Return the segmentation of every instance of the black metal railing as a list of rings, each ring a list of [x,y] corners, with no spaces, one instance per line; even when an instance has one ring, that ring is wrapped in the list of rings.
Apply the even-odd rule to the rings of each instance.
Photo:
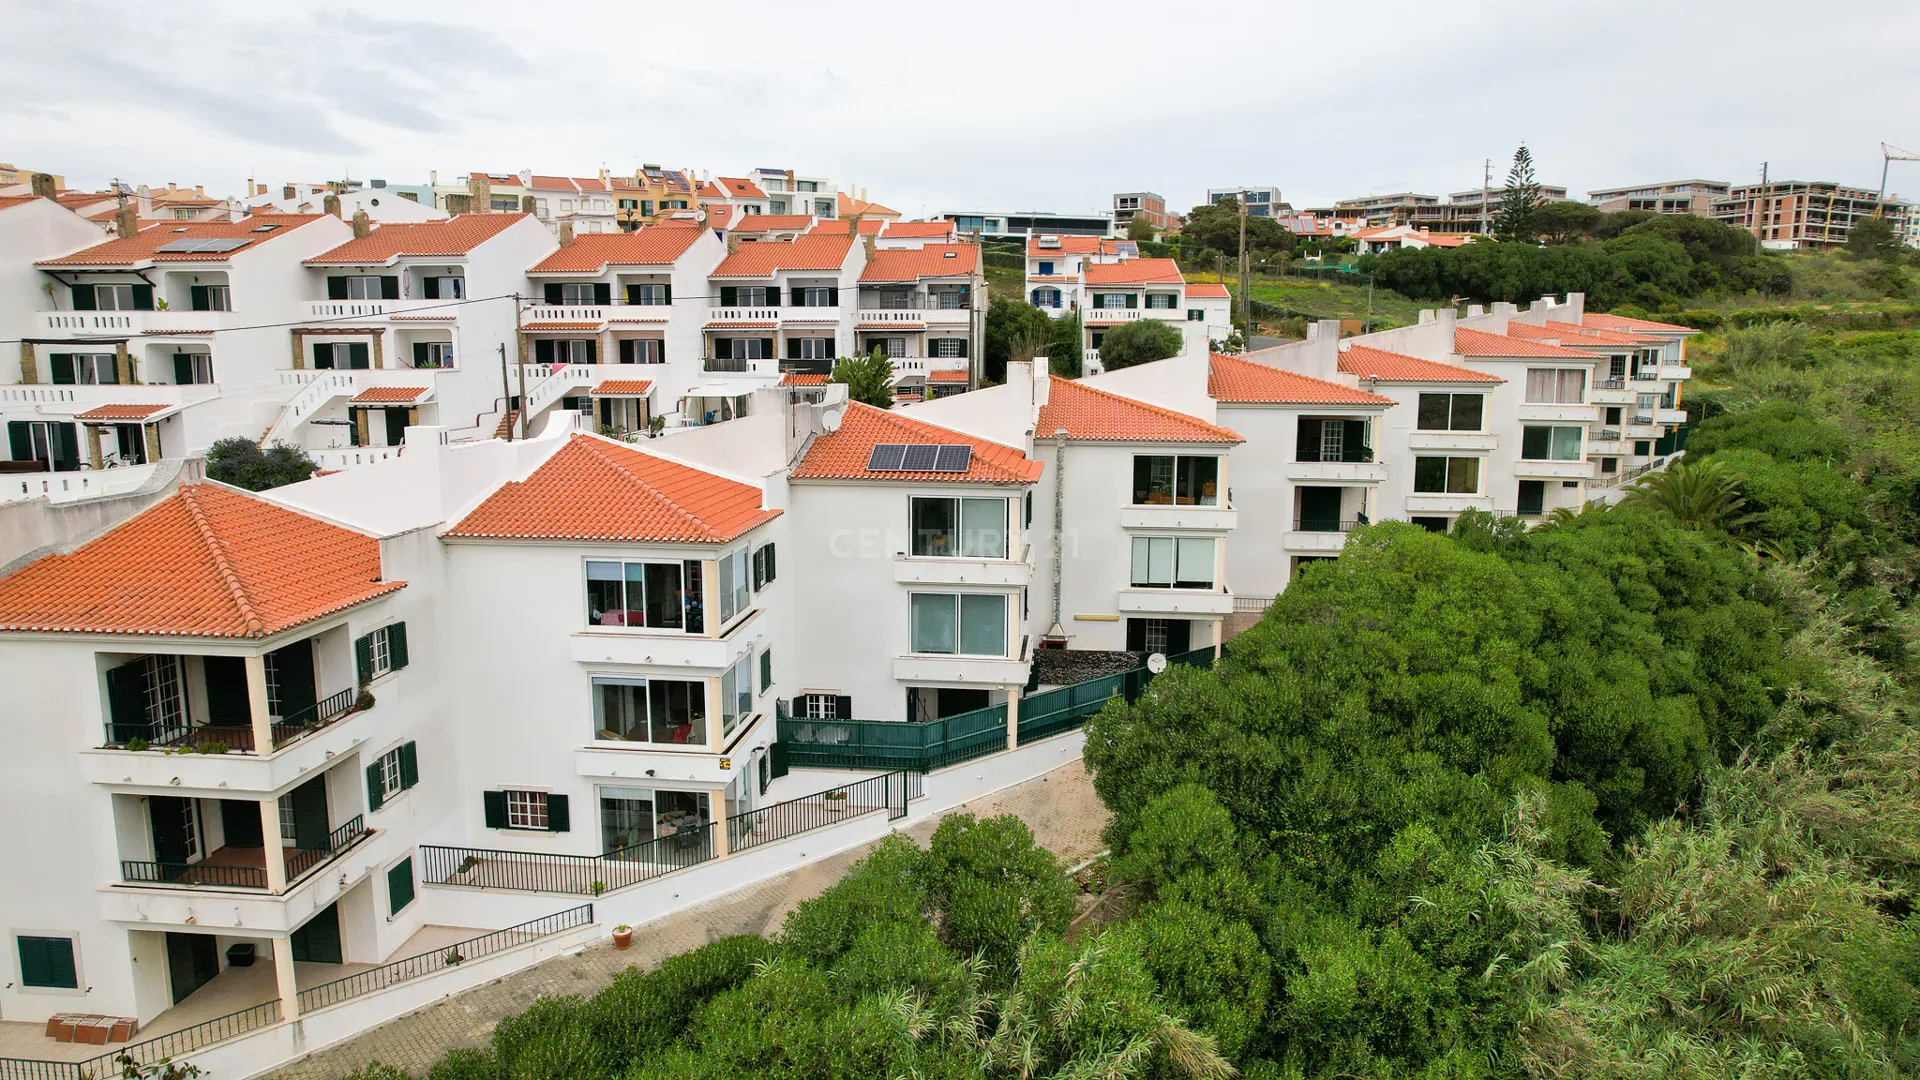
[[[734,815],[728,819],[729,851],[736,853],[879,810],[886,810],[890,821],[906,816],[910,799],[917,797],[923,781],[922,774],[897,771]]]
[[[427,953],[390,963],[300,991],[297,1000],[301,1015],[338,1003],[380,991],[395,985],[591,923],[593,919],[593,906],[589,903],[511,927],[479,936]]]
[[[1633,373],[1633,379],[1637,381],[1658,381],[1661,377],[1658,368],[1643,368]]]
[[[107,745],[122,747],[137,740],[156,748],[205,748],[217,752],[254,750],[252,727],[243,725],[163,725],[156,723],[117,723],[110,720],[105,724]]]
[[[1023,697],[1020,702],[1017,742],[1021,745],[1080,727],[1111,700],[1135,701],[1155,676],[1145,665],[1128,671],[1068,685]],[[1168,656],[1169,665],[1211,666],[1218,655],[1215,647],[1208,646]]]
[[[1627,382],[1624,378],[1605,378],[1603,379],[1595,379],[1592,384],[1592,389],[1599,390],[1621,390],[1626,388]]]
[[[269,887],[267,873],[263,867],[170,863],[133,860],[122,860],[123,882],[133,884],[149,884],[179,886],[205,886],[219,888],[265,889]]]
[[[321,849],[301,849],[286,858],[286,876],[289,884],[343,852],[368,833],[362,817],[357,815],[350,821],[336,829],[329,835],[327,848]]]
[[[1596,431],[1592,439],[1597,442],[1609,442],[1621,440],[1622,432],[1616,428],[1603,428]]]
[[[566,855],[427,845],[420,846],[423,882],[437,885],[593,896],[627,887],[714,859],[712,827],[710,822],[597,856]]]
[[[1347,532],[1366,523],[1357,519],[1317,518],[1297,518],[1294,522],[1294,531],[1319,532]]]
[[[750,370],[750,358],[728,358],[708,357],[703,360],[703,372],[745,372]]]
[[[327,724],[353,710],[360,692],[351,686],[292,714],[271,725],[271,733],[275,750],[310,731]]]
[[[0,1058],[0,1080],[90,1080],[136,1074],[137,1069],[279,1022],[282,1016],[278,1000],[253,1006],[148,1040],[128,1044],[88,1059],[76,1062]]]
[[[1370,463],[1374,461],[1372,448],[1363,446],[1342,449],[1337,451],[1328,451],[1317,448],[1297,449],[1296,461],[1302,463]]]

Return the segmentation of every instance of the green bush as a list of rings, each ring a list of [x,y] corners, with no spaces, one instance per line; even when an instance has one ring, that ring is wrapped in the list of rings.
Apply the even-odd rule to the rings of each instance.
[[[941,937],[948,947],[961,955],[980,954],[988,960],[990,977],[1000,982],[1011,977],[1021,945],[1036,932],[1063,933],[1073,912],[1073,890],[1053,855],[1037,844],[1030,829],[1016,817],[1007,815],[981,820],[966,812],[946,816],[935,831],[921,871],[928,899],[940,913]]]
[[[820,895],[802,902],[785,920],[778,939],[781,949],[815,965],[829,966],[851,946],[860,933],[874,926],[892,923],[910,923],[923,919],[929,903],[921,872],[927,855],[905,838],[895,835],[883,840],[844,877]]]

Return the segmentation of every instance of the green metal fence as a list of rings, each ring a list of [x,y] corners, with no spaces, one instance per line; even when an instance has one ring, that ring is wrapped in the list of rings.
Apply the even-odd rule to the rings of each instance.
[[[1020,701],[1017,741],[1021,745],[1080,727],[1111,700],[1118,697],[1128,702],[1136,701],[1154,675],[1143,666],[1119,674],[1092,679],[1024,697]],[[1217,654],[1216,647],[1209,646],[1168,657],[1169,665],[1212,666]]]
[[[782,716],[778,719],[778,740],[785,745],[790,766],[926,772],[1006,749],[1006,707],[1004,703],[937,720],[920,722],[905,722],[794,718]]]

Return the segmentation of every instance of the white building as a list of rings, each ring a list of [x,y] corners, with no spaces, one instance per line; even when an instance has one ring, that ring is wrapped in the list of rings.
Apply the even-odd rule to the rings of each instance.
[[[361,187],[357,183],[338,191],[336,185],[314,184],[284,184],[276,194],[260,184],[258,192],[245,201],[249,213],[291,213],[304,214],[331,213],[350,220],[355,214],[364,211],[372,221],[383,223],[446,220],[448,213],[429,204],[423,204],[375,181],[373,186]],[[329,204],[329,196],[338,201]]]
[[[1207,200],[1208,204],[1215,204],[1229,198],[1237,200],[1244,204],[1250,216],[1280,217],[1289,209],[1277,186],[1254,186],[1207,189]]]
[[[766,213],[774,215],[797,215],[828,219],[838,217],[839,194],[832,182],[825,178],[798,175],[791,170],[761,168],[753,170],[745,179],[766,195]]]
[[[1125,258],[1109,262],[1096,259],[1083,267],[1080,277],[1088,301],[1081,317],[1086,348],[1083,360],[1088,373],[1100,372],[1098,351],[1106,333],[1119,325],[1143,319],[1154,319],[1171,324],[1182,333],[1182,355],[1207,355],[1212,341],[1226,339],[1232,332],[1230,297],[1224,286],[1211,284],[1188,285],[1173,259],[1151,258]]]
[[[859,277],[859,300],[854,329],[857,350],[863,355],[878,351],[892,359],[896,386],[903,390],[929,392],[937,386],[956,392],[979,382],[974,366],[985,331],[985,285],[977,244],[929,243],[916,247],[878,248],[871,254]]]

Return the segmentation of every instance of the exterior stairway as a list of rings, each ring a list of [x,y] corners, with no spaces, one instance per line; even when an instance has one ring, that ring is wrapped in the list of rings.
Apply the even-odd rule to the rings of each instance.
[[[494,432],[493,437],[497,439],[506,439],[512,436],[520,414],[519,409],[511,409],[503,416]]]

